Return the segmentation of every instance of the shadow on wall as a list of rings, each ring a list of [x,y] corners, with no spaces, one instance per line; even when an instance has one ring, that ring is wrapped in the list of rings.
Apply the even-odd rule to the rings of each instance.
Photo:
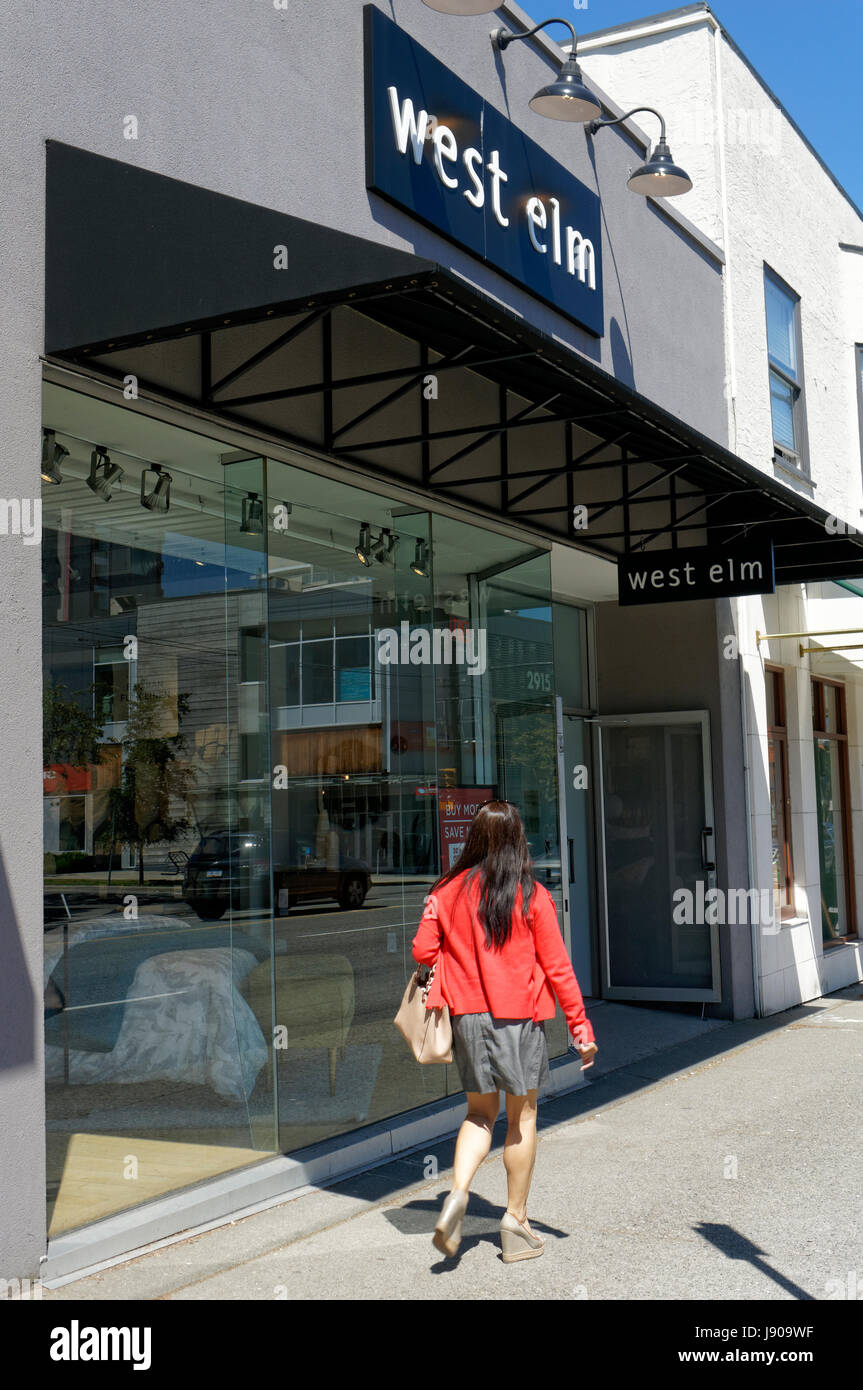
[[[2,945],[2,959],[0,963],[0,1068],[10,1070],[32,1061],[36,1054],[34,994],[32,982],[22,948],[16,915],[3,859],[0,854],[0,941]]]
[[[624,335],[617,317],[612,317],[609,326],[609,333],[613,372],[615,379],[629,387],[635,389],[635,378],[630,355]]]

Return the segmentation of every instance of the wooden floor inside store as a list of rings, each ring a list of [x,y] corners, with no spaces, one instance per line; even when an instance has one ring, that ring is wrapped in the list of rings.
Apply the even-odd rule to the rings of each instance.
[[[266,1160],[271,1154],[247,1148],[230,1148],[223,1145],[102,1134],[48,1134],[47,1153],[50,1237],[92,1223],[120,1211],[236,1169]]]

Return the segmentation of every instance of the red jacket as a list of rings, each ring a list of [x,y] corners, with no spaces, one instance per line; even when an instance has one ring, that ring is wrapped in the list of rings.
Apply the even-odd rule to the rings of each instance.
[[[465,890],[466,873],[459,874],[429,897],[412,944],[413,957],[417,962],[429,965],[440,959],[426,1003],[429,1008],[448,1004],[451,1014],[490,1012],[494,1018],[546,1020],[554,1016],[556,995],[571,1031],[583,1043],[594,1041],[593,1029],[585,1013],[582,995],[561,935],[555,905],[547,890],[537,883],[530,907],[530,925],[523,919],[520,888],[516,895],[511,936],[502,950],[488,950],[476,909],[480,891],[478,874],[470,888]]]

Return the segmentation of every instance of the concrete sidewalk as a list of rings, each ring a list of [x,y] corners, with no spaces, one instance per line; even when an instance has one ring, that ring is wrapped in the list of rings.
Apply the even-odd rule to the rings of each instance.
[[[44,1292],[45,1299],[187,1300],[564,1298],[577,1299],[822,1299],[856,1295],[855,1279],[863,1289],[859,1156],[863,1148],[863,992],[859,986],[763,1020],[715,1024],[693,1034],[693,1019],[667,1024],[687,1036],[649,1055],[594,1076],[589,1084],[540,1106],[540,1139],[529,1210],[532,1225],[547,1239],[543,1258],[505,1267],[500,1260],[497,1228],[507,1194],[501,1154],[505,1126],[498,1122],[492,1154],[476,1175],[458,1258],[442,1261],[429,1240],[450,1178],[454,1140],[438,1143],[326,1189],[314,1190],[222,1227],[168,1245],[103,1271]],[[637,1033],[656,1026],[647,1011],[631,1010]]]

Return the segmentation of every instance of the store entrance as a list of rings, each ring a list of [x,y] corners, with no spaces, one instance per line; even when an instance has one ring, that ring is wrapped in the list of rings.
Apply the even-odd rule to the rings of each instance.
[[[718,923],[724,920],[710,893],[715,884],[709,717],[706,711],[621,716],[599,720],[602,851],[605,913],[602,939],[603,996],[616,1000],[715,1001],[720,998]]]

